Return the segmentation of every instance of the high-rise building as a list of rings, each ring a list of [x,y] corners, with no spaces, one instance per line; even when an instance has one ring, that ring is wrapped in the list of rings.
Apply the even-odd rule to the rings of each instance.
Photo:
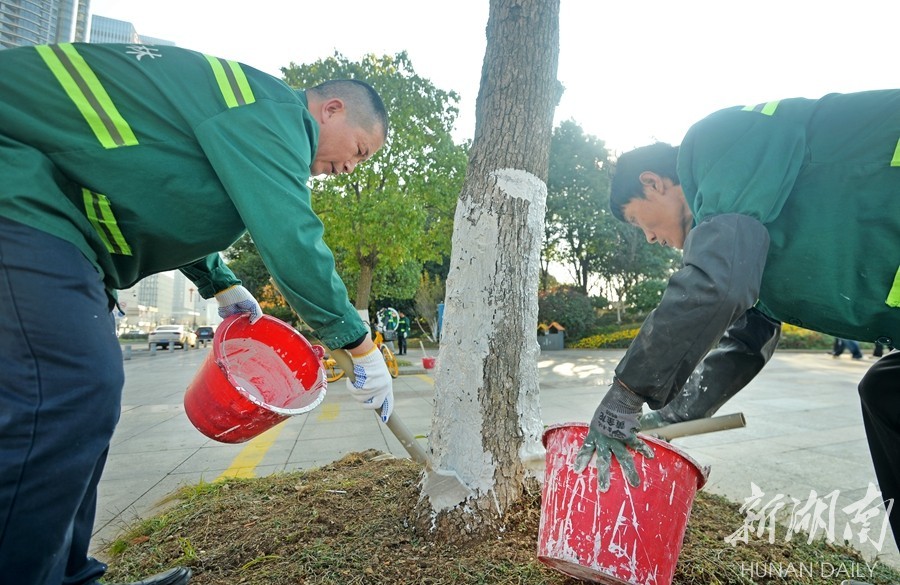
[[[51,43],[81,41],[87,40],[90,0],[2,0],[0,4],[0,49],[10,48],[18,46]]]
[[[132,23],[98,15],[92,15],[89,40],[93,43],[136,43],[152,45],[175,45],[175,43],[166,40],[139,34]]]
[[[135,28],[131,22],[114,19],[94,14],[96,15],[92,15],[89,41],[93,43],[140,43],[140,38]]]

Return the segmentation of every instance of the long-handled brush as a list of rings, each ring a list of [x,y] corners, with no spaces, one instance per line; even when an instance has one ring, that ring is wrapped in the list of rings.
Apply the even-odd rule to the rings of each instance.
[[[390,417],[386,425],[407,451],[413,460],[423,465],[425,469],[425,478],[424,491],[430,499],[435,509],[452,508],[475,494],[459,477],[454,471],[435,469],[430,458],[395,411]],[[349,353],[345,350],[340,349],[329,352],[353,383],[355,378],[352,360]],[[380,421],[381,413],[379,408],[377,414]]]

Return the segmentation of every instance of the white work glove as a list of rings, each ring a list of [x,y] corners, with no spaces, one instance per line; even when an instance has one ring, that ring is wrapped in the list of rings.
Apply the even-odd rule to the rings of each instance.
[[[264,314],[259,304],[246,288],[241,285],[236,285],[216,294],[215,297],[219,305],[218,312],[219,316],[223,318],[239,313],[249,313],[251,324],[256,322]]]
[[[380,408],[382,422],[387,422],[391,414],[394,402],[392,380],[383,356],[376,346],[371,351],[361,356],[350,355],[353,363],[354,382],[347,378],[347,387],[353,398],[362,404],[364,408],[376,410]]]

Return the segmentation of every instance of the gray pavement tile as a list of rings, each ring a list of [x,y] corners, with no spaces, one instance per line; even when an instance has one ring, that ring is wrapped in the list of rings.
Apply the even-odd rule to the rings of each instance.
[[[138,456],[132,453],[121,453],[111,449],[107,461],[102,480],[126,479],[143,476],[158,479],[177,467],[182,463],[191,459],[201,449],[193,448],[186,449],[174,449],[162,451],[149,451],[143,452]]]

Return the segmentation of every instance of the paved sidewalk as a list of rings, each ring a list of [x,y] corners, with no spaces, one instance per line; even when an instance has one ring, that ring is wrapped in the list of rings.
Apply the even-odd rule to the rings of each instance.
[[[900,557],[880,505],[869,504],[858,511],[878,514],[871,518],[868,543],[859,544],[859,524],[853,524],[854,512],[841,509],[855,504],[861,507],[875,478],[867,448],[855,386],[871,360],[832,359],[826,352],[810,353],[779,351],[762,374],[717,414],[743,412],[748,420],[746,428],[674,440],[674,444],[711,469],[706,489],[741,503],[751,495],[751,481],[762,491],[756,511],[768,504],[768,512],[780,499],[790,510],[792,497],[803,503],[834,503],[832,528],[839,541],[846,526],[852,542],[871,561],[879,551],[870,541],[878,542],[883,524],[886,531],[877,560],[900,568]],[[228,476],[251,477],[326,464],[350,452],[373,448],[406,458],[406,451],[370,411],[363,410],[349,397],[341,382],[332,385],[322,405],[308,415],[296,416],[246,444],[218,444],[199,433],[185,416],[182,401],[185,390],[210,348],[187,351],[133,351],[125,364],[126,378],[121,419],[113,440],[105,473],[101,481],[94,544],[98,549],[131,521],[155,514],[157,502],[178,487]],[[544,425],[588,420],[605,391],[623,351],[562,350],[545,352],[538,357]],[[422,351],[411,347],[395,383],[396,411],[415,435],[425,436],[430,430],[434,380],[422,366]]]

